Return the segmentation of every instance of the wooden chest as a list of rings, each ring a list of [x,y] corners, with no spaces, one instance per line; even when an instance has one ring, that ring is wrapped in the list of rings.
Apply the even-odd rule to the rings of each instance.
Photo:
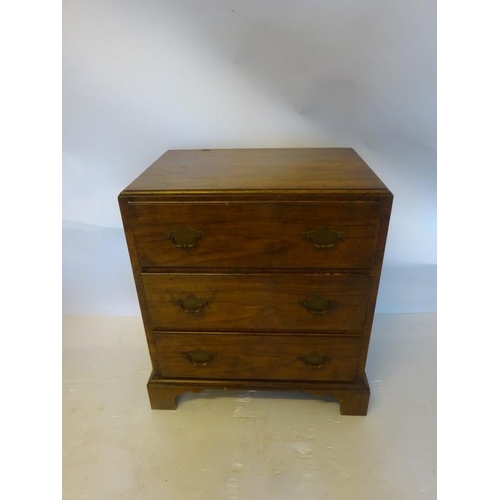
[[[147,385],[152,409],[175,409],[178,396],[185,392],[212,389],[301,390],[338,399],[342,414],[366,415],[369,398],[365,367],[393,196],[352,148],[315,149],[173,150],[164,154],[118,196],[153,369]]]

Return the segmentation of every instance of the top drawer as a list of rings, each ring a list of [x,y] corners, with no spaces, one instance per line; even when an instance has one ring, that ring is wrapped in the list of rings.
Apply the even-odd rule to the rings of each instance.
[[[128,205],[128,217],[134,236],[141,267],[209,267],[218,268],[239,267],[266,268],[270,267],[283,268],[369,269],[372,265],[379,223],[379,202],[369,201],[307,202],[206,202],[196,203],[130,201]]]

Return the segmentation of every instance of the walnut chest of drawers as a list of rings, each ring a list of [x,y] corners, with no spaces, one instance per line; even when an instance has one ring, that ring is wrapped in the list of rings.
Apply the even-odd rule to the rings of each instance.
[[[339,401],[341,414],[366,415],[370,393],[365,368],[392,202],[392,194],[352,148],[308,149],[174,150],[165,153],[119,195],[119,202],[153,370],[147,385],[152,409],[175,409],[178,397],[185,392],[212,389],[292,390],[332,396]]]

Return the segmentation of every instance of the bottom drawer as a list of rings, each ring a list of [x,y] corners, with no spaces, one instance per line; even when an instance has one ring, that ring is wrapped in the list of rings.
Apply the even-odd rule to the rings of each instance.
[[[162,377],[172,378],[292,380],[339,381],[355,381],[357,362],[360,346],[361,337],[336,337],[308,334],[306,338],[296,335],[213,334],[165,333],[155,333],[157,352]]]

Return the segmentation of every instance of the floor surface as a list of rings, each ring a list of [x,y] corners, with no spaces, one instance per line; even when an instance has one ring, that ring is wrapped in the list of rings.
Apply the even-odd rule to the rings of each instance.
[[[340,416],[338,403],[334,399],[313,397],[303,393],[210,391],[182,396],[176,411],[151,410],[145,386],[151,369],[140,317],[84,317],[68,316],[63,318],[63,499],[213,500],[404,500],[436,498],[436,314],[401,314],[375,316],[366,372],[371,388],[370,406],[366,417]]]

